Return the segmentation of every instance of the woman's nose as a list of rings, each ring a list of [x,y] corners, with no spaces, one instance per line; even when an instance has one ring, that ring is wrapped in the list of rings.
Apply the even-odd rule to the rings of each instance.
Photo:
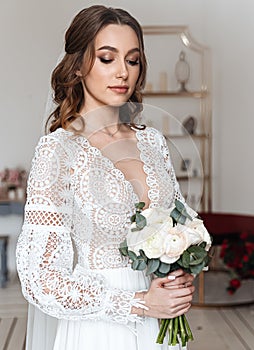
[[[125,80],[128,78],[128,70],[126,66],[126,62],[120,62],[118,67],[117,78],[121,78]]]

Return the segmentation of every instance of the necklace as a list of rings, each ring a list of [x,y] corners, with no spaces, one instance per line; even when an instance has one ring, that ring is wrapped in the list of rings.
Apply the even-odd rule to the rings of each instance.
[[[102,129],[98,129],[97,131],[105,134],[111,137],[112,137],[120,130],[121,124],[118,124],[117,129],[112,133],[106,131]]]
[[[105,134],[109,136],[110,137],[112,137],[119,132],[122,123],[117,123],[117,127],[115,131],[111,133],[111,132],[104,130],[102,130],[106,127],[104,127],[99,128],[98,126],[98,129],[94,129],[91,124],[87,123],[87,120],[86,122],[85,117],[84,118],[83,116],[84,120],[85,125],[89,128],[87,129],[91,129],[92,134],[94,132],[100,132]],[[114,125],[113,123],[112,126]]]

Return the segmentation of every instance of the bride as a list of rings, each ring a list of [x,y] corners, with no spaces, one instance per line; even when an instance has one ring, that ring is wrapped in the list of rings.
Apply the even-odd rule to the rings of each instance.
[[[52,74],[55,108],[47,122],[48,134],[41,138],[36,149],[28,182],[24,224],[17,246],[17,266],[24,296],[29,301],[29,309],[26,350],[157,350],[168,349],[167,344],[159,345],[155,343],[158,331],[158,319],[175,317],[186,313],[190,308],[194,290],[192,276],[180,270],[172,272],[168,277],[151,280],[142,272],[132,271],[128,260],[120,256],[119,245],[126,236],[131,216],[135,210],[135,202],[144,201],[147,207],[170,207],[176,198],[183,200],[177,183],[165,140],[160,132],[155,129],[135,124],[134,119],[142,110],[142,94],[146,73],[146,65],[141,26],[126,10],[92,6],[77,14],[66,33],[65,40],[65,55]],[[181,345],[176,345],[173,349],[181,349]]]

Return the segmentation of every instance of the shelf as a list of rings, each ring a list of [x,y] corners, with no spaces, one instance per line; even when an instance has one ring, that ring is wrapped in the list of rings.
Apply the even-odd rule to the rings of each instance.
[[[4,199],[0,199],[0,216],[3,215],[9,215],[13,214],[18,215],[23,215],[24,207],[24,201],[12,200]]]
[[[24,204],[25,200],[19,200],[17,199],[11,200],[8,198],[0,198],[0,205],[5,204],[16,203],[20,203]]]
[[[143,93],[143,97],[180,97],[199,98],[197,99],[204,98],[207,94],[207,92],[205,91],[177,91],[173,92],[167,91],[155,91],[157,92],[151,91],[144,91]]]
[[[194,139],[208,139],[209,137],[209,135],[207,134],[191,134],[185,133],[187,134],[171,134],[173,135],[168,134],[164,134],[164,136],[167,140],[174,139],[172,138],[176,139],[179,138],[177,139],[182,139],[188,137],[190,137]]]
[[[210,178],[206,175],[207,176],[191,176],[185,175],[187,176],[181,175],[178,176],[176,173],[176,177],[178,181],[182,181],[197,180],[207,180]]]
[[[142,93],[144,100],[148,103],[152,103],[152,107],[159,107],[158,113],[153,116],[147,111],[150,125],[161,130],[168,144],[172,146],[173,156],[177,158],[172,160],[176,165],[175,172],[179,174],[176,177],[180,184],[180,189],[186,191],[186,186],[188,186],[189,195],[200,199],[199,210],[206,211],[211,211],[211,205],[212,185],[211,172],[212,163],[211,156],[211,112],[211,83],[210,49],[204,45],[199,44],[190,34],[187,26],[144,26],[145,41],[147,40],[150,56],[151,54],[150,62],[154,62],[155,65],[150,64],[150,69],[154,67],[151,72],[149,86],[147,85]],[[191,82],[190,88],[185,89],[183,83],[181,89],[179,83],[177,86],[177,76],[173,85],[168,84],[174,72],[172,62],[170,64],[170,68],[165,65],[165,61],[156,54],[160,49],[165,50],[165,44],[169,47],[168,53],[173,52],[177,53],[180,61],[180,54],[182,50],[187,50],[188,59],[191,61],[191,72],[193,80]],[[195,133],[191,134],[184,130],[183,125],[183,120],[186,115],[191,116],[196,116],[197,120],[197,128]],[[194,160],[196,168],[192,165],[188,167],[186,172],[182,171],[181,162],[185,159]],[[169,110],[173,118],[169,119],[165,111]],[[160,74],[165,72],[165,76]],[[175,63],[179,62],[175,59]]]

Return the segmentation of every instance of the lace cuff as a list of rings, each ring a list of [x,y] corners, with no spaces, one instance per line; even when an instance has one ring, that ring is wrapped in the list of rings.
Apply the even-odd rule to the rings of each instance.
[[[135,292],[126,291],[115,289],[108,291],[105,299],[104,310],[104,315],[102,318],[109,321],[123,324],[127,324],[129,322],[134,322],[143,323],[144,319],[143,317],[136,314],[131,314],[132,307],[148,309],[144,304],[146,303],[139,298],[134,298]]]

